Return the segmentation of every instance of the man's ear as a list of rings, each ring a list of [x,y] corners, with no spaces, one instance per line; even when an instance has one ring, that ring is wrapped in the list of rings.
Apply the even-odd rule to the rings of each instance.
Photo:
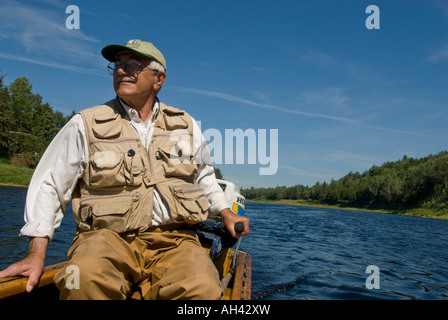
[[[154,84],[156,88],[155,88],[156,90],[160,89],[163,85],[166,79],[166,73],[162,71],[159,71],[156,76],[155,82]]]

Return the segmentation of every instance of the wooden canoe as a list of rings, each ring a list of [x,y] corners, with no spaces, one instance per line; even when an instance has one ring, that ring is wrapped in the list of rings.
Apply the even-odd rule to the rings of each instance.
[[[223,248],[219,256],[214,262],[219,272],[222,282],[228,282],[224,289],[224,300],[250,300],[251,296],[251,255],[241,251],[237,251],[234,267],[232,268],[234,258],[235,250],[231,248]],[[58,271],[67,263],[65,261],[57,264],[46,267],[38,285],[30,294],[26,292],[27,277],[18,276],[14,277],[9,277],[0,279],[0,299],[13,300],[57,300],[59,297],[59,292],[53,282],[53,278]],[[140,292],[134,292],[130,299],[141,300]],[[209,252],[210,248],[204,245],[204,249]]]

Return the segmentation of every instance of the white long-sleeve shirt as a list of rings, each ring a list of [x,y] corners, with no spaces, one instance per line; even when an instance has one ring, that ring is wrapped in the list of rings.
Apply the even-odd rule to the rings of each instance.
[[[25,210],[25,224],[19,235],[33,237],[48,237],[52,239],[56,228],[59,227],[67,207],[72,199],[71,195],[89,161],[89,157],[84,124],[80,114],[76,114],[60,131],[50,144],[41,159],[30,182],[26,199]],[[229,207],[222,190],[216,181],[210,155],[204,138],[195,120],[193,118],[193,141],[195,153],[195,160],[199,165],[196,181],[203,190],[210,205],[210,214],[215,215],[224,209]],[[156,102],[151,120],[145,123],[138,116],[137,111],[131,108],[121,101],[126,110],[129,122],[133,126],[144,145],[148,148],[154,129],[154,120],[159,108],[158,102]],[[155,190],[154,195],[153,218],[152,225],[160,225],[170,222],[172,218],[159,193]]]

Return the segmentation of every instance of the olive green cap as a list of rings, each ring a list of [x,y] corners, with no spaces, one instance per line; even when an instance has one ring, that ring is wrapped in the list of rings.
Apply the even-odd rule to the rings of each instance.
[[[166,62],[164,57],[162,54],[152,43],[139,40],[140,39],[134,39],[129,41],[124,45],[114,45],[116,44],[109,45],[103,48],[101,52],[104,58],[105,58],[109,61],[115,61],[117,54],[124,51],[132,51],[155,60],[161,64],[166,70]]]

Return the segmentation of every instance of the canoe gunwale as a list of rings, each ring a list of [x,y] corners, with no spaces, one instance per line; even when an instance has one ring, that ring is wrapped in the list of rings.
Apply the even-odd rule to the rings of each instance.
[[[0,280],[0,299],[11,300],[55,300],[59,298],[59,292],[53,281],[54,276],[67,264],[67,261],[45,267],[43,274],[36,288],[30,293],[26,293],[26,285],[28,281],[28,277],[24,276],[17,276],[2,278]],[[224,290],[224,300],[250,300],[251,286],[251,256],[243,251],[237,251],[237,262],[233,270],[233,274],[227,286]],[[220,257],[214,262],[220,274],[221,279],[229,272],[235,251],[233,248],[223,248]],[[130,299],[135,300],[141,300],[141,296],[138,292],[134,292]],[[203,248],[208,251],[208,248]]]

